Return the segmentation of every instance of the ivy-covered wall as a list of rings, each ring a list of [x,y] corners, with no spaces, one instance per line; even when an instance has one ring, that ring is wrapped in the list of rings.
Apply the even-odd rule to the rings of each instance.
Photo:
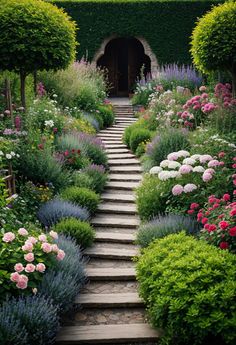
[[[190,63],[189,45],[191,33],[197,19],[212,7],[213,2],[215,4],[221,1],[182,0],[178,1],[132,0],[115,0],[111,1],[107,0],[76,0],[72,1],[68,0],[55,0],[54,2],[58,7],[63,7],[78,24],[79,29],[78,34],[78,41],[80,45],[78,48],[78,57],[86,56],[91,60],[95,53],[102,43],[104,39],[114,35],[121,37],[143,37],[148,42],[156,56],[159,63],[167,63],[171,62],[186,63]]]

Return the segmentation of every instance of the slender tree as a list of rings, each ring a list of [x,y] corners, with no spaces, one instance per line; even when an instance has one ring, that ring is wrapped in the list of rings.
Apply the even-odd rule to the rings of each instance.
[[[76,31],[76,26],[69,16],[60,9],[53,5],[40,0],[5,0],[0,2],[0,70],[6,70],[18,72],[20,74],[21,86],[21,96],[22,106],[26,108],[25,85],[26,76],[31,73],[41,70],[56,70],[65,68],[75,59],[76,43],[75,35]]]

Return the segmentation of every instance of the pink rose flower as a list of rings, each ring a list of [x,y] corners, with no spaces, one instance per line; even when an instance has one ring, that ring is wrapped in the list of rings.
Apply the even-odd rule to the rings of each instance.
[[[46,269],[46,266],[42,263],[38,263],[36,266],[36,271],[41,272],[39,273],[43,273]]]
[[[36,267],[34,266],[36,265],[31,264],[27,264],[25,268],[25,270],[27,273],[31,273],[34,272]]]
[[[65,252],[63,250],[59,250],[57,256],[57,260],[61,261],[62,260],[63,260],[65,256]]]
[[[51,244],[44,242],[46,243],[42,243],[41,248],[45,253],[50,253],[52,251]]]
[[[24,255],[24,259],[28,262],[33,262],[34,260],[34,254],[33,253],[29,253]]]
[[[16,263],[18,264],[15,264],[14,268],[16,272],[20,273],[21,272],[24,270],[24,266],[20,263]]]
[[[184,189],[182,185],[176,184],[178,185],[175,185],[172,189],[172,193],[174,196],[181,195],[183,193]]]
[[[57,232],[53,231],[50,231],[49,234],[53,239],[58,239],[58,235]]]
[[[56,252],[56,254],[59,250],[58,246],[56,245],[58,244],[55,244],[51,245],[51,248],[52,252]]]
[[[11,232],[6,232],[8,233],[5,233],[3,237],[3,241],[7,243],[12,242],[15,238],[15,234]]]
[[[39,241],[44,242],[48,241],[47,240],[47,238],[45,234],[42,234],[38,236]]]
[[[28,277],[24,275],[20,275],[19,279],[16,285],[19,289],[26,289],[28,284]]]
[[[27,241],[26,241],[24,245],[22,246],[22,250],[25,251],[31,252],[33,249],[33,244],[31,242]]]
[[[18,282],[20,277],[19,273],[17,272],[13,272],[15,273],[11,273],[10,278],[11,281],[14,282]]]
[[[18,231],[18,234],[22,236],[27,236],[28,235],[28,231],[24,228],[20,228]]]

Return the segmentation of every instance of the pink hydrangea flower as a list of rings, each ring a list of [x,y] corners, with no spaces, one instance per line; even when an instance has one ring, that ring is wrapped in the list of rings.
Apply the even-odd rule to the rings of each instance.
[[[65,256],[65,252],[63,250],[59,250],[57,256],[57,260],[61,261],[62,260],[63,260]]]
[[[13,272],[15,273],[11,273],[10,278],[11,281],[14,282],[18,282],[20,277],[19,273],[17,272]]]
[[[216,167],[220,165],[220,162],[217,160],[212,160],[208,162],[208,166],[209,168]]]
[[[33,253],[29,253],[24,255],[24,259],[28,262],[33,262],[34,260],[34,254]]]
[[[44,242],[48,241],[47,240],[47,238],[45,234],[42,234],[38,236],[39,241]]]
[[[26,241],[24,245],[22,246],[22,250],[25,251],[31,252],[33,249],[33,244],[31,242],[27,241]]]
[[[20,273],[21,272],[24,270],[24,266],[20,263],[16,263],[18,264],[15,264],[14,268],[16,272]]]
[[[188,183],[190,184],[186,184],[184,187],[184,192],[187,193],[191,192],[197,189],[197,186],[194,184]]]
[[[216,171],[212,168],[209,168],[205,170],[205,173],[208,173],[213,175],[215,172]]]
[[[186,164],[182,165],[179,169],[179,172],[182,174],[186,174],[190,173],[193,169],[191,165]]]
[[[206,155],[202,155],[200,158],[200,162],[204,164],[205,163],[212,160],[213,159],[211,155],[205,154]]]
[[[35,265],[31,264],[27,264],[25,268],[25,270],[27,273],[31,273],[35,271],[36,268]]]
[[[171,161],[176,161],[179,157],[177,152],[174,152],[170,153],[167,157],[168,160]]]
[[[18,234],[22,236],[27,236],[28,235],[28,231],[24,228],[20,228],[18,231]]]
[[[6,232],[8,233],[5,233],[3,237],[3,241],[7,243],[12,242],[15,238],[15,234],[11,232]]]
[[[58,235],[57,232],[53,231],[50,231],[49,234],[53,239],[58,239]]]
[[[183,193],[184,189],[182,185],[176,184],[178,185],[175,185],[172,189],[172,193],[174,196],[181,195]]]
[[[50,253],[52,251],[51,244],[47,243],[48,242],[44,242],[43,244],[42,242],[41,249],[46,253]]]
[[[207,182],[211,180],[212,178],[212,174],[204,172],[203,177],[202,175],[202,180],[205,182]]]
[[[41,272],[39,273],[43,273],[46,269],[46,266],[42,263],[38,263],[36,266],[36,271]]]
[[[32,242],[30,243],[35,244],[39,241],[34,237],[32,236],[28,238],[27,241]]]

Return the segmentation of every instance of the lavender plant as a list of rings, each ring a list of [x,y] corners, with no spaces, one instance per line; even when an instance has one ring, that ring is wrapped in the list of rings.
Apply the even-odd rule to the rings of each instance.
[[[3,303],[0,310],[0,335],[1,345],[8,345],[12,344],[17,345],[49,345],[54,344],[59,324],[57,315],[58,311],[57,307],[55,307],[49,299],[41,295],[34,296],[29,296],[18,299],[14,298]]]
[[[39,220],[45,227],[49,227],[55,224],[61,220],[62,219],[72,217],[82,220],[86,220],[89,218],[89,214],[86,208],[83,208],[73,204],[73,203],[65,201],[58,199],[54,199],[50,201],[41,206],[41,207],[38,212],[37,216]]]
[[[169,214],[161,216],[160,215],[149,222],[140,226],[137,237],[137,243],[142,247],[146,247],[153,241],[158,238],[162,238],[172,233],[176,233],[184,230],[190,234],[196,234],[199,230],[199,225],[192,217],[180,215]]]

